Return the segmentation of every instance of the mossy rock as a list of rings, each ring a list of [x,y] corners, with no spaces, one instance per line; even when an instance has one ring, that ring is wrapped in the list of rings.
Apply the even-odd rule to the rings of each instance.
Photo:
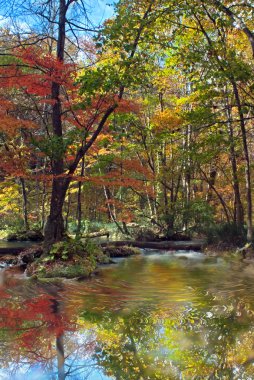
[[[34,230],[30,230],[26,232],[26,234],[27,240],[32,241],[42,241],[44,238],[42,233],[40,232],[42,231]]]
[[[40,277],[49,278],[65,278],[70,279],[83,277],[81,278],[88,278],[94,271],[96,267],[96,265],[92,265],[90,262],[88,265],[85,263],[69,264],[65,266],[61,265],[60,266],[59,263],[55,265],[49,270],[45,271],[43,275]]]
[[[108,246],[104,248],[103,249],[104,254],[111,258],[123,257],[127,257],[140,254],[141,252],[138,248],[126,246],[120,247],[116,247],[112,245],[113,246]]]
[[[110,262],[110,258],[104,254],[101,248],[95,244],[90,242],[86,242],[76,239],[69,239],[55,243],[52,247],[48,255],[42,256],[27,267],[27,276],[36,276],[39,278],[65,278],[69,279],[74,278],[87,278],[94,272],[98,264],[106,264]]]
[[[27,231],[21,231],[7,235],[6,239],[8,240],[6,241],[41,241],[43,240],[43,236],[41,232],[37,230],[29,230]]]
[[[17,241],[18,239],[18,234],[16,233],[11,233],[7,235],[6,240],[11,242],[12,241]]]
[[[28,265],[26,272],[27,276],[36,276],[39,278],[69,278],[67,279],[82,277],[86,278],[90,276],[95,270],[97,265],[95,260],[89,260],[88,258],[84,258],[76,257],[71,260],[65,261],[58,260],[56,261],[50,261],[44,258],[39,259]]]
[[[157,233],[153,230],[145,227],[142,227],[138,229],[133,234],[136,241],[148,242],[155,241],[159,240],[159,237]]]
[[[106,263],[107,259],[102,250],[99,246],[89,240],[84,242],[78,239],[69,239],[64,241],[58,242],[53,245],[48,255],[49,259],[54,260],[59,260],[59,259],[64,261],[69,260],[75,257],[88,258],[95,261],[99,263]]]

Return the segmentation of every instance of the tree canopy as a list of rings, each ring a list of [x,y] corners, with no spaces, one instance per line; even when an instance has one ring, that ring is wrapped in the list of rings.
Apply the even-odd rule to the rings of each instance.
[[[24,2],[16,0],[9,9],[3,1],[3,17],[13,22],[1,27],[0,50],[0,115],[0,153],[2,230],[18,222],[20,227],[36,226],[44,229],[46,251],[72,227],[79,233],[87,220],[96,223],[113,222],[122,233],[129,234],[128,223],[134,222],[144,226],[156,227],[168,237],[177,232],[200,236],[216,230],[216,225],[233,226],[251,242],[253,237],[253,153],[253,60],[254,44],[253,17],[254,7],[251,1],[237,3],[230,1],[143,0],[135,1],[121,0],[115,4],[114,16],[97,26],[89,17],[89,8],[81,0],[45,0]]]

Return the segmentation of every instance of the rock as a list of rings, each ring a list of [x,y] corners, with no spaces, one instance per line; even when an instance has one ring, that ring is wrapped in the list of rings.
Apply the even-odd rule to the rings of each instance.
[[[41,232],[37,230],[29,230],[27,231],[21,231],[16,233],[12,233],[7,236],[7,241],[41,241],[43,240],[43,236]]]
[[[5,267],[7,265],[15,264],[14,265],[17,263],[17,256],[11,255],[1,255],[0,261],[0,265],[1,267]]]
[[[28,264],[27,268],[26,273],[29,277],[36,275],[39,279],[46,278],[64,278],[68,279],[83,278],[89,278],[96,268],[96,262],[85,258],[79,258],[79,260],[71,261],[44,261],[40,258],[32,263]]]
[[[142,242],[157,241],[158,239],[158,234],[157,234],[151,229],[143,227],[141,227],[134,233],[134,237],[136,241],[144,241]]]
[[[28,264],[32,263],[33,262],[38,258],[40,258],[43,253],[43,249],[42,246],[38,246],[36,247],[32,247],[21,252],[18,256],[17,261],[17,265],[23,265],[25,269],[26,268]]]
[[[22,275],[24,272],[24,264],[19,264],[21,265],[16,265],[10,266],[5,268],[5,273],[10,273],[11,275],[15,274],[13,275]]]
[[[140,250],[134,247],[124,246],[122,247],[108,246],[103,248],[103,253],[112,258],[121,257],[127,257],[139,254],[142,252]]]
[[[64,278],[68,279],[81,278],[88,278],[94,271],[98,263],[109,261],[109,257],[103,254],[102,250],[98,246],[91,242],[85,243],[78,239],[68,239],[55,243],[52,247],[48,255],[43,255],[33,262],[33,256],[27,255],[20,259],[28,261],[26,273],[29,277],[35,275],[39,278]]]
[[[26,234],[27,240],[34,241],[42,241],[43,239],[43,235],[40,231],[36,230],[30,230],[26,232]]]
[[[12,233],[8,235],[6,239],[8,241],[17,241],[18,235],[14,233]]]

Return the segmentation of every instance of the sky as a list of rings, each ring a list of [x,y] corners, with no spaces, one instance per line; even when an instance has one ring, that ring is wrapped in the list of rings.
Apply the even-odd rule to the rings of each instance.
[[[104,20],[113,16],[114,12],[114,3],[116,3],[116,0],[86,0],[87,8],[87,14],[90,21],[96,26],[102,24]],[[6,3],[2,0],[0,0],[0,27],[9,27],[12,25],[11,18],[15,15],[10,12],[10,7],[5,7]],[[29,16],[22,15],[19,17],[18,26],[22,28],[26,29],[26,23],[29,22]],[[5,16],[8,12],[8,17]]]
[[[90,0],[90,2],[92,6],[92,11],[91,15],[92,19],[94,19],[95,22],[100,23],[104,21],[106,19],[112,17],[112,16],[114,12],[114,7],[113,5],[115,1],[103,0]]]

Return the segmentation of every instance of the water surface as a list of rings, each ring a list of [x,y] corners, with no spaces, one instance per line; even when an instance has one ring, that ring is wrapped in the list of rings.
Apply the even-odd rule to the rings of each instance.
[[[254,379],[254,267],[214,258],[207,258],[196,252],[159,253],[155,251],[147,251],[143,256],[120,260],[116,265],[104,267],[98,276],[83,282],[66,281],[63,285],[39,284],[9,275],[1,271],[0,304],[0,379],[26,380],[81,379],[93,380],[206,379]]]

